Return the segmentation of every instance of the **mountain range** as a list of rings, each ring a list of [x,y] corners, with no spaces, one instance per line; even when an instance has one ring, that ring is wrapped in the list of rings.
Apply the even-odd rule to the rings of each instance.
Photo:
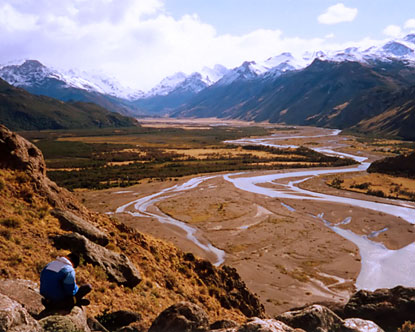
[[[228,69],[220,65],[187,75],[180,72],[166,78],[148,92],[125,89],[113,80],[83,73],[68,72],[63,74],[49,68],[34,60],[27,60],[23,64],[3,66],[0,70],[0,77],[12,84],[23,88],[34,94],[42,94],[65,101],[85,101],[95,103],[112,111],[136,116],[149,115],[157,116],[234,118],[257,121],[265,121],[301,125],[316,125],[365,132],[370,129],[372,133],[411,139],[415,136],[405,126],[411,128],[413,97],[411,93],[415,84],[415,33],[392,41],[365,49],[353,47],[337,51],[307,53],[297,58],[289,53],[283,53],[260,63],[246,61],[236,68]]]

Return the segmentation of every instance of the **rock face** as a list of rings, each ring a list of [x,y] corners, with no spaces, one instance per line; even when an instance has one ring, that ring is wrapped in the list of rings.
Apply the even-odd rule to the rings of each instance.
[[[137,269],[125,255],[116,253],[90,241],[86,237],[75,233],[55,236],[53,239],[55,246],[59,249],[67,249],[82,256],[86,261],[94,265],[97,265],[104,269],[110,280],[122,285],[132,288],[141,282],[141,275]]]
[[[148,332],[201,332],[209,330],[209,324],[207,315],[202,309],[193,303],[185,302],[181,302],[168,308],[158,316],[151,326]]]
[[[32,316],[36,318],[39,317],[40,314],[45,308],[41,302],[42,297],[39,292],[39,288],[37,284],[31,281],[27,280],[18,280],[6,279],[4,280],[0,280],[0,293],[21,304],[28,312]]]
[[[6,296],[0,293],[0,332],[41,332],[42,330],[40,326],[36,320],[30,316],[30,314],[24,309],[22,305]]]
[[[109,243],[108,236],[90,223],[79,217],[73,213],[69,211],[60,209],[55,209],[51,211],[51,214],[59,220],[61,225],[62,229],[75,232],[85,236],[90,240],[100,245],[105,246]]]
[[[406,321],[414,321],[415,303],[415,288],[407,288],[400,286],[398,286],[392,289],[379,289],[373,292],[361,290],[352,296],[344,308],[344,316],[349,318],[356,317],[373,321],[374,322],[387,331],[395,331]]]

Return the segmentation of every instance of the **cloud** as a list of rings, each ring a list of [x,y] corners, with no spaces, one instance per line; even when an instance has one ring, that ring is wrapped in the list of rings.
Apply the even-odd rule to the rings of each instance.
[[[337,44],[327,37],[306,39],[297,37],[287,37],[282,30],[260,29],[241,35],[219,34],[213,26],[202,21],[198,16],[193,14],[175,18],[168,14],[161,0],[67,0],[63,1],[41,0],[0,0],[0,64],[19,59],[37,59],[46,65],[61,69],[78,69],[86,71],[101,72],[114,77],[125,85],[146,90],[151,88],[166,76],[181,71],[188,73],[199,70],[205,66],[213,66],[218,63],[230,68],[238,67],[243,61],[250,60],[260,61],[287,51],[298,57],[306,51],[312,52],[323,49],[343,49],[351,44]],[[369,41],[365,40],[361,44],[370,45]]]
[[[393,38],[400,37],[402,34],[402,30],[400,26],[394,25],[388,25],[383,31],[384,34],[389,37],[395,37]]]
[[[415,19],[413,18],[408,20],[407,20],[404,25],[404,28],[407,29],[415,29]]]
[[[356,17],[358,13],[358,8],[350,8],[346,7],[343,3],[338,3],[338,4],[331,6],[322,14],[318,18],[318,22],[322,24],[335,24],[343,22],[349,22],[353,21]]]

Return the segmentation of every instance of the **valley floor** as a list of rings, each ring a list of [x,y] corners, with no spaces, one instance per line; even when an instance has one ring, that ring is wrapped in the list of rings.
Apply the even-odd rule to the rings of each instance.
[[[393,205],[413,213],[415,209],[415,203],[395,201],[342,190],[327,186],[325,176],[333,177],[337,175],[280,177],[291,170],[233,173],[218,173],[205,176],[183,178],[174,181],[148,182],[122,189],[116,188],[99,191],[83,191],[77,193],[91,210],[107,213],[116,213],[114,217],[142,231],[170,241],[185,251],[190,251],[213,262],[227,264],[236,268],[250,289],[259,295],[269,314],[273,315],[293,307],[316,301],[346,301],[351,293],[365,281],[373,273],[389,273],[391,266],[380,266],[378,271],[367,271],[367,264],[373,263],[369,254],[379,246],[385,255],[398,254],[410,247],[415,240],[414,226],[398,213],[393,216],[380,209],[354,205],[355,201],[386,203],[386,210]],[[331,135],[332,131],[313,128],[296,128],[289,139],[283,139],[287,132],[268,138],[276,145],[301,145],[305,143],[316,148],[329,148],[367,158],[369,162],[384,154],[366,144],[347,137]],[[319,198],[315,195],[297,192],[298,185],[305,190],[353,199],[345,202],[336,202]],[[250,179],[243,190],[237,187],[238,180]],[[258,176],[269,176],[271,180],[254,183],[253,179],[266,179]],[[292,182],[309,179],[296,185]],[[272,194],[260,193],[261,189]],[[373,280],[381,284],[384,280]],[[395,260],[400,262],[403,256]],[[353,235],[357,240],[351,241]]]

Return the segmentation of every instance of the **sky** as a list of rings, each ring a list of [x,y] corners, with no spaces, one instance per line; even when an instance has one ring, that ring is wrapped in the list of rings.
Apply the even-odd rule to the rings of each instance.
[[[206,66],[211,67],[218,63],[230,68],[238,66],[244,61],[261,61],[284,52],[290,52],[297,56],[309,51],[343,49],[350,46],[368,47],[392,38],[398,38],[415,31],[415,0],[188,0],[0,0],[0,65],[28,59],[36,59],[48,66],[65,70],[74,69],[102,73],[115,78],[123,84],[137,89],[148,90],[165,77],[179,71],[189,74]]]

